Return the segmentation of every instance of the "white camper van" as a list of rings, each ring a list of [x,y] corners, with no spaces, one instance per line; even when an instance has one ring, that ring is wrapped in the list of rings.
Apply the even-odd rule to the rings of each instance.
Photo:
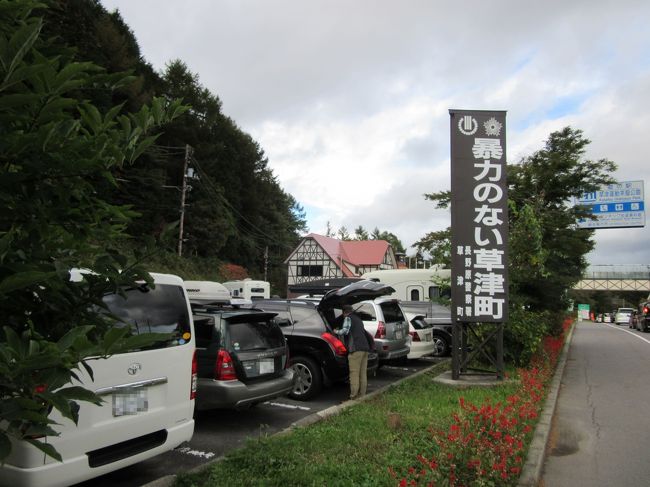
[[[266,299],[270,299],[270,283],[266,281],[247,279],[242,280],[228,281],[222,284],[229,290],[230,294],[233,298],[239,298],[247,300]]]
[[[60,436],[46,438],[47,442],[54,446],[62,458],[61,462],[45,455],[25,441],[14,442],[11,454],[0,468],[0,485],[14,487],[69,486],[136,463],[172,449],[191,438],[193,434],[196,384],[195,338],[191,311],[181,278],[177,276],[151,273],[156,287],[145,286],[124,289],[124,295],[110,294],[103,299],[110,312],[134,332],[170,333],[170,339],[159,342],[145,349],[138,349],[89,362],[95,378],[93,380],[83,368],[78,374],[84,387],[93,391],[105,401],[101,406],[80,401],[78,426],[55,411],[50,415]],[[82,272],[74,271],[71,278],[76,281],[83,279]]]
[[[395,292],[390,296],[398,298],[403,301],[428,301],[440,297],[440,290],[438,286],[433,280],[438,279],[451,278],[451,269],[442,269],[438,267],[433,267],[428,269],[401,269],[379,270],[368,272],[360,276],[364,279],[376,280],[382,283],[389,285],[395,289]]]
[[[186,281],[184,283],[190,302],[204,305],[215,304],[225,304],[230,302],[231,296],[229,290],[221,283],[209,281]]]

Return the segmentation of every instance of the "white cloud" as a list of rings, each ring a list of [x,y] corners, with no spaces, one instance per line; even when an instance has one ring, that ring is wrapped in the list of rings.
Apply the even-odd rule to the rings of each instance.
[[[507,155],[512,163],[540,148],[550,133],[567,125],[582,129],[592,142],[586,155],[593,159],[608,158],[620,164],[615,177],[622,181],[644,179],[648,167],[647,134],[650,130],[650,32],[647,28],[650,2],[638,0],[516,2],[507,0],[452,2],[421,0],[398,2],[390,0],[314,0],[306,3],[296,0],[192,0],[181,5],[171,0],[102,0],[107,9],[118,8],[138,39],[144,57],[160,70],[173,58],[182,58],[208,88],[222,99],[225,113],[259,141],[283,187],[308,209],[310,230],[324,232],[327,222],[353,230],[358,225],[392,231],[408,246],[428,232],[448,227],[450,216],[423,199],[422,194],[449,189],[449,108],[508,110]],[[593,263],[650,263],[650,231],[646,229],[596,231],[597,248],[589,257]]]

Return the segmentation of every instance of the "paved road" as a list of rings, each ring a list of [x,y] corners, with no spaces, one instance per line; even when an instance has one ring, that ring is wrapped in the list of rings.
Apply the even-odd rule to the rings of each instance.
[[[627,326],[586,322],[579,322],[575,330],[562,382],[543,475],[543,487],[595,487],[650,486],[650,415],[647,410],[650,405],[650,383],[647,376],[650,371],[650,334],[631,330]]]
[[[294,401],[287,397],[279,398],[243,411],[218,410],[197,412],[195,418],[195,431],[191,441],[174,450],[137,464],[77,485],[77,487],[105,487],[118,485],[122,487],[139,486],[165,476],[187,471],[199,466],[245,444],[248,439],[272,434],[282,430],[302,418],[345,401],[349,394],[349,386],[345,384],[337,384],[323,390],[323,393],[313,400],[308,402]],[[369,393],[441,361],[441,359],[410,360],[407,364],[397,364],[381,367],[376,376],[369,379],[368,386]]]

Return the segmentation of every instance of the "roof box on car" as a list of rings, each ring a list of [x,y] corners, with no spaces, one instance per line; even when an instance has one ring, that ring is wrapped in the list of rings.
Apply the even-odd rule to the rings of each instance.
[[[184,281],[187,294],[191,303],[200,304],[229,304],[231,299],[228,289],[221,283],[210,281]]]

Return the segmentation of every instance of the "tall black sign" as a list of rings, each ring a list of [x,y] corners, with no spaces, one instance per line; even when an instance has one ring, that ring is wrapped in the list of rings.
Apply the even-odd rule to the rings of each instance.
[[[452,315],[455,322],[466,323],[506,322],[508,317],[508,275],[507,268],[508,218],[506,172],[506,111],[497,111],[450,110],[451,128],[451,222],[452,244]]]

